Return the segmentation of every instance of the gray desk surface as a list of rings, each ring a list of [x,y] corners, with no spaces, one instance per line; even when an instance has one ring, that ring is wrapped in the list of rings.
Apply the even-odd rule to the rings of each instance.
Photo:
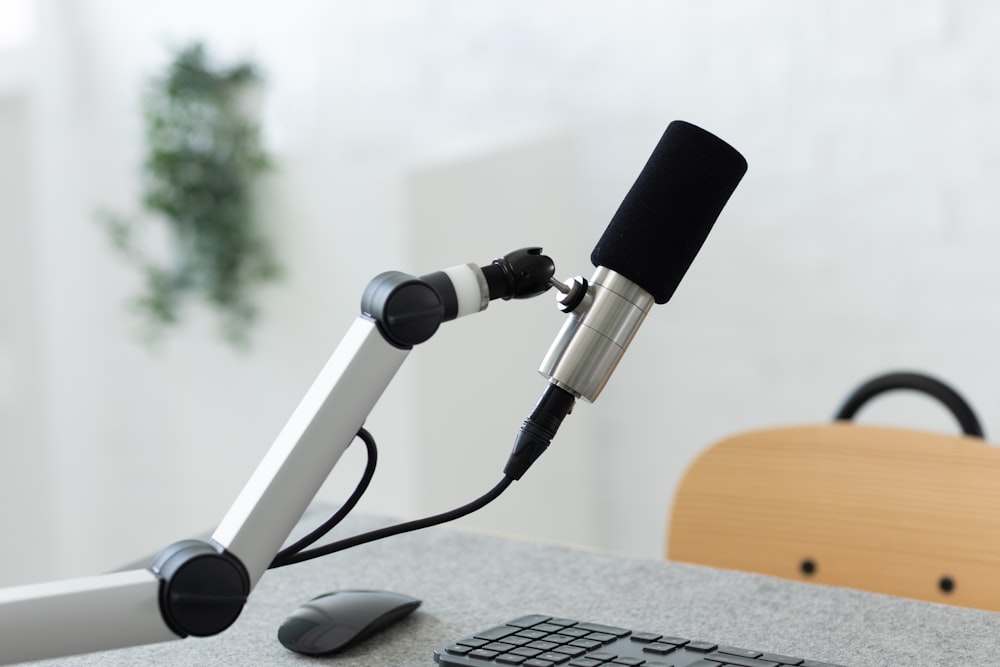
[[[229,666],[326,664],[343,666],[433,666],[432,648],[526,613],[542,613],[685,636],[862,667],[935,665],[1000,666],[1000,614],[971,610],[650,559],[632,558],[490,536],[444,527],[401,536],[265,574],[236,624],[218,637],[185,640],[31,664],[72,666],[79,665],[225,665]],[[425,601],[417,612],[379,636],[334,658],[307,658],[288,652],[274,638],[278,625],[296,605],[320,593],[347,588],[377,588],[406,593]],[[381,525],[380,520],[349,517],[338,536]]]

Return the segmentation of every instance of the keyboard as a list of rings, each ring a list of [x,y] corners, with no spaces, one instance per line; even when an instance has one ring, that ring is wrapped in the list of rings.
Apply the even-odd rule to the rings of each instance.
[[[480,667],[513,665],[524,667],[845,667],[838,664],[736,647],[652,632],[637,632],[629,629],[597,623],[534,614],[520,617],[437,648],[434,652],[435,662],[444,667]]]

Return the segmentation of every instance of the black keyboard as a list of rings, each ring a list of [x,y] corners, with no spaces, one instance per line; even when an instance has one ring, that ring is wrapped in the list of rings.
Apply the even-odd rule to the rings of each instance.
[[[845,667],[832,663],[812,660],[650,632],[635,632],[629,629],[601,624],[540,615],[526,615],[437,648],[434,652],[435,662],[445,667],[478,667],[515,665],[522,667],[710,667]]]

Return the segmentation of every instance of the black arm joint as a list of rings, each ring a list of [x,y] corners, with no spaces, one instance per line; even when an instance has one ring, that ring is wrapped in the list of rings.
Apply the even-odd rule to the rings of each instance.
[[[442,271],[437,271],[420,277],[419,279],[427,284],[436,291],[441,302],[443,310],[442,321],[451,321],[457,318],[459,306],[458,299],[453,282],[446,272]]]
[[[159,605],[165,623],[181,637],[192,636],[204,637],[220,633],[229,627],[239,617],[250,591],[249,577],[243,564],[220,546],[197,540],[183,540],[165,548],[155,558],[148,569],[160,579]]]
[[[362,313],[374,321],[382,335],[391,344],[404,350],[429,339],[445,319],[446,310],[439,292],[425,280],[401,272],[391,271],[376,276],[368,285],[363,293],[361,307]]]

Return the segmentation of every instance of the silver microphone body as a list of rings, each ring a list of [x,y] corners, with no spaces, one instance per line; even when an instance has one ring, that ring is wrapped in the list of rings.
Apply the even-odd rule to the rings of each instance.
[[[584,297],[572,311],[547,352],[538,371],[553,384],[588,402],[594,402],[610,378],[638,329],[655,302],[653,295],[624,276],[600,265],[587,285]]]
[[[549,380],[544,392],[520,430],[503,473],[518,480],[549,445],[565,417],[570,414],[577,397],[593,403],[604,388],[653,304],[668,302],[748,166],[739,152],[717,137],[687,122],[675,121],[670,124],[592,252],[590,261],[597,269],[590,284],[580,278],[568,284],[551,283],[563,294],[559,304],[569,316],[543,359],[539,372]]]

